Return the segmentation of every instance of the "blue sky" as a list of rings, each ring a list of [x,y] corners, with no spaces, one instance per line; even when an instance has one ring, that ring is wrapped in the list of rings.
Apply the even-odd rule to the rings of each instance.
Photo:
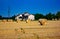
[[[10,8],[10,16],[13,16],[15,14],[16,15],[20,13],[20,14],[24,12],[29,12],[31,14],[41,13],[42,14],[46,14],[50,12],[55,13],[58,11],[60,11],[60,0],[0,0],[0,15],[7,17],[8,15],[8,5]]]

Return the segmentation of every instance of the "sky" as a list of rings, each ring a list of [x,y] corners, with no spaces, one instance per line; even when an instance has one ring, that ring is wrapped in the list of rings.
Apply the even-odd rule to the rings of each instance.
[[[10,10],[10,16],[17,15],[18,14],[22,14],[24,12],[29,12],[31,14],[36,14],[37,13],[44,14],[44,15],[49,13],[50,12],[55,14],[57,11],[60,11],[60,0],[0,0],[0,15],[5,16],[3,17],[8,17],[8,6],[10,8],[9,12]]]

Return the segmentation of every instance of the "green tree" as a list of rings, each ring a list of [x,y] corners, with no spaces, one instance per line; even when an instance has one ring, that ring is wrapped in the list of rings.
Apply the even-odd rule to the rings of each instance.
[[[40,14],[36,13],[38,14],[35,14],[35,20],[37,20],[41,18],[44,18],[44,15]]]
[[[0,19],[1,21],[2,17],[0,14]]]
[[[14,20],[15,20],[16,15],[15,17],[15,15],[10,18]]]
[[[53,16],[50,12],[49,14],[46,15],[46,19],[51,20],[52,20]]]
[[[56,15],[56,17],[59,21],[60,17],[60,11],[58,11]]]
[[[52,17],[55,21],[56,15],[55,14],[52,14]]]
[[[2,17],[0,14],[0,19]]]

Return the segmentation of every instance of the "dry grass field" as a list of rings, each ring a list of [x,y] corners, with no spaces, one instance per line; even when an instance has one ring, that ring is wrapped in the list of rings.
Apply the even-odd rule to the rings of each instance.
[[[32,21],[28,23],[24,22],[26,21],[13,22],[12,21],[10,22],[5,22],[7,21],[4,22],[0,21],[0,39],[60,39],[60,21],[47,21],[47,25],[41,25],[37,22],[39,21]]]

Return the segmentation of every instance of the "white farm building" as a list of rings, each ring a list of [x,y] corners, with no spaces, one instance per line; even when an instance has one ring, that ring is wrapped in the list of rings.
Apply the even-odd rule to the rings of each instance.
[[[28,19],[33,20],[35,19],[35,16],[31,14],[31,15],[28,16]]]
[[[31,20],[35,20],[35,16],[26,12],[24,14],[20,14],[15,17],[16,20],[27,20],[27,19]]]

